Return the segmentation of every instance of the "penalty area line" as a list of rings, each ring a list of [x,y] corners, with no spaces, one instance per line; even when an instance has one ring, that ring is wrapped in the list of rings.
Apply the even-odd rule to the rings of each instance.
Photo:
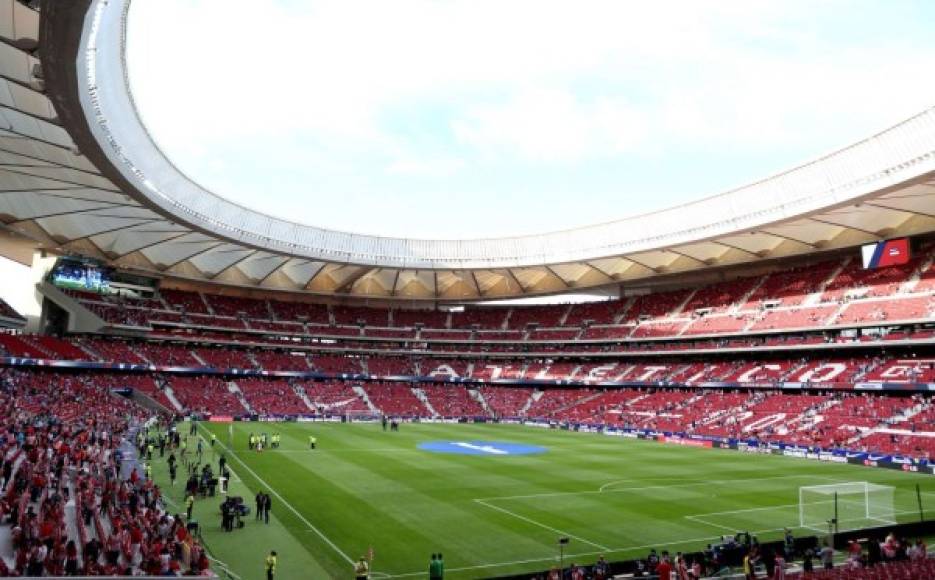
[[[513,517],[542,528],[567,537],[577,540],[581,542],[608,552],[610,548],[564,531],[547,525],[522,515],[498,506],[493,505],[481,499],[472,500],[491,509],[504,513]]]
[[[355,562],[332,541],[297,510],[278,492],[264,480],[242,460],[235,451],[229,448],[218,440],[218,444],[223,448],[249,473],[261,484],[277,497],[279,501],[312,531],[317,535],[331,548],[349,564],[353,565]],[[204,429],[204,426],[198,425],[198,429]]]

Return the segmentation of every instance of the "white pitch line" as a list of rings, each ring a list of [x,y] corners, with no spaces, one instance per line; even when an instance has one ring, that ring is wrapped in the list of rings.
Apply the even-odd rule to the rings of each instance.
[[[691,543],[722,539],[720,535],[693,538],[670,541],[661,541],[649,544],[629,546],[598,551],[586,552],[565,555],[566,560],[579,557],[618,553],[644,549],[668,547]],[[455,572],[494,568],[530,563],[555,561],[557,559],[554,555],[549,557],[485,564],[445,569],[450,572]],[[425,571],[390,575],[389,578],[402,578],[418,576],[425,576]],[[779,531],[786,528],[774,528],[776,529],[753,530],[748,533],[757,534]],[[790,529],[799,529],[797,526]]]
[[[535,494],[478,498],[487,501],[521,499],[530,499],[548,497],[583,495],[588,494],[617,493],[632,491],[640,491],[656,489],[666,489],[717,484],[741,484],[751,482],[791,479],[818,479],[836,481],[825,476],[811,475],[786,475],[769,477],[723,480],[711,480],[680,484],[633,487],[604,490],[589,490],[573,492],[552,492]]]
[[[605,551],[610,551],[607,547],[561,530],[547,525],[522,515],[513,512],[504,508],[487,503],[483,500],[475,499],[474,501],[491,509],[496,510],[521,520],[540,527],[558,534],[564,536],[575,539],[586,544],[593,546]]]
[[[683,516],[687,519],[693,522],[714,527],[734,533],[736,533],[737,529],[733,527],[730,527],[706,521],[695,516]]]
[[[615,480],[601,485],[598,491],[603,492],[608,488],[615,485],[622,483],[632,482],[655,481],[672,481],[676,478],[668,477],[659,477],[657,478],[627,479]],[[700,482],[704,480],[695,480],[693,479],[689,481],[698,481]]]
[[[230,449],[222,443],[218,442],[223,448],[229,452],[231,456],[235,459],[259,482],[273,494],[301,521],[349,564],[353,565],[355,562],[322,532],[310,522],[271,486],[266,482],[244,462],[239,457],[236,452]],[[203,426],[199,425],[198,428],[203,430]]]

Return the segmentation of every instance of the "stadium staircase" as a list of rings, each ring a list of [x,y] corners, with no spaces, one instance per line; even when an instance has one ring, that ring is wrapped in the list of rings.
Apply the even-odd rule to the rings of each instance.
[[[234,381],[227,381],[227,388],[230,393],[234,395],[246,411],[251,414],[256,413],[242,391]]]
[[[532,405],[536,402],[542,397],[544,392],[540,390],[534,390],[530,395],[530,396],[523,406],[519,409],[518,414],[521,416],[525,416]]]
[[[496,415],[489,406],[482,393],[478,389],[474,388],[469,388],[468,391],[469,396],[480,404],[487,416],[492,417]]]
[[[367,392],[362,386],[358,385],[354,385],[352,388],[357,395],[366,405],[371,412],[375,414],[382,414],[381,410],[377,408],[371,400]]]
[[[431,417],[439,417],[439,415],[433,407],[423,389],[416,387],[410,389],[415,396],[424,406],[428,411]]]
[[[172,388],[167,384],[163,384],[161,388],[166,396],[167,399],[178,413],[185,413],[185,408],[176,397],[174,392]]]
[[[193,349],[189,351],[189,353],[201,366],[206,366],[204,367],[210,366],[205,360],[201,358],[197,352]]]
[[[294,393],[301,399],[308,409],[312,412],[316,412],[316,408],[312,402],[309,398],[303,386],[299,384],[293,385]]]

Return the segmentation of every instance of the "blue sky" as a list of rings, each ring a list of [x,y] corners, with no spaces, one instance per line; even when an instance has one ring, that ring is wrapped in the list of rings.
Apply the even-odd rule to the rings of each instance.
[[[136,0],[131,11],[129,50],[132,89],[145,123],[170,158],[205,187],[247,206],[292,220],[350,231],[421,238],[470,238],[550,231],[628,216],[715,194],[787,168],[868,135],[935,104],[935,43],[931,36],[935,2],[849,0],[753,2],[661,2],[510,0],[328,1],[266,0],[261,11],[253,0]]]

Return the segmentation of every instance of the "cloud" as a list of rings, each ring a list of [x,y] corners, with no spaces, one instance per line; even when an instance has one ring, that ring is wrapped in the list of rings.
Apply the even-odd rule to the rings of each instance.
[[[511,96],[507,102],[473,107],[465,111],[463,117],[453,120],[451,126],[454,135],[458,142],[473,147],[483,156],[517,155],[528,160],[550,162],[573,162],[583,158],[612,156],[638,148],[645,138],[647,131],[645,119],[623,99],[601,97],[587,103],[565,90],[546,89],[524,91]]]
[[[858,12],[842,0],[817,3],[802,0],[693,2],[673,0],[636,4],[614,0],[563,1],[555,0],[269,0],[260,7],[252,0],[135,0],[128,35],[131,84],[145,123],[176,164],[211,190],[282,216],[321,225],[339,223],[348,195],[393,198],[409,220],[440,224],[431,214],[439,204],[403,204],[406,199],[456,198],[462,200],[457,223],[439,225],[441,235],[509,235],[510,218],[497,225],[488,217],[528,211],[529,201],[573,196],[574,205],[598,208],[572,215],[618,217],[678,203],[756,178],[747,169],[779,170],[868,135],[935,103],[935,76],[922,74],[935,58],[925,23],[932,20],[931,2],[867,3]],[[531,230],[577,226],[565,203],[542,204],[523,224]],[[389,213],[356,207],[353,222],[357,231],[389,232]],[[706,169],[683,179],[684,167]]]

